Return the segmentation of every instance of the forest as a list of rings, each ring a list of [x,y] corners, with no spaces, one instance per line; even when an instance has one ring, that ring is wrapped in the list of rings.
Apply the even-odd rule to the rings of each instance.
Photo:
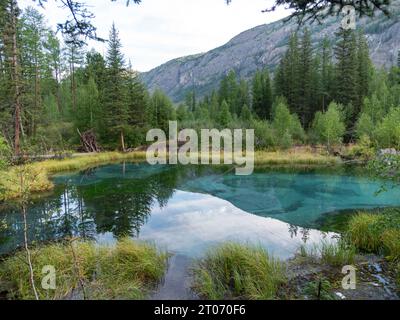
[[[295,145],[320,144],[331,146],[361,141],[368,146],[378,146],[383,148],[398,147],[400,139],[400,53],[398,65],[386,70],[375,68],[370,59],[367,41],[361,31],[339,29],[335,42],[326,39],[321,43],[312,44],[310,34],[307,28],[292,35],[286,52],[276,70],[259,70],[251,79],[240,79],[233,70],[224,77],[219,86],[208,96],[196,97],[195,86],[183,102],[175,106],[160,89],[149,93],[141,81],[139,73],[134,71],[122,53],[122,46],[116,25],[111,26],[105,56],[87,47],[84,42],[75,42],[66,34],[62,40],[47,24],[44,17],[32,6],[23,11],[2,10],[0,50],[0,108],[1,148],[3,156],[30,154],[45,154],[70,150],[81,150],[80,133],[90,131],[95,135],[103,150],[131,150],[145,144],[145,134],[151,128],[167,129],[169,120],[178,120],[180,128],[254,128],[256,133],[256,148],[260,150],[267,149],[287,149]],[[16,43],[12,40],[16,34]]]

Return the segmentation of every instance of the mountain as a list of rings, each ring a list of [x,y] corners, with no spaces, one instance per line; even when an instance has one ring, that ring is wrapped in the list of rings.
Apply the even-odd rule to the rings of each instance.
[[[281,20],[273,23],[259,26],[241,33],[224,45],[205,53],[188,56],[172,60],[148,72],[142,74],[142,79],[150,90],[160,88],[170,96],[174,102],[183,101],[187,93],[194,89],[199,98],[217,88],[220,80],[232,69],[243,78],[249,79],[257,69],[267,67],[273,72],[280,60],[287,47],[288,40],[292,32],[298,30],[298,25],[293,21]],[[357,20],[357,29],[363,29],[368,41],[373,62],[380,67],[390,67],[396,62],[398,52],[400,48],[400,1],[394,1],[391,10],[391,18],[387,18],[381,12],[372,18],[365,17]],[[340,17],[330,17],[321,24],[315,23],[307,26],[311,31],[313,45],[317,46],[323,38],[327,36],[334,42],[336,32],[340,26]]]

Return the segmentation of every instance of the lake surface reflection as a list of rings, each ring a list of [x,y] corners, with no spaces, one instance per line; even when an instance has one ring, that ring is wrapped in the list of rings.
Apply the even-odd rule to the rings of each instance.
[[[260,244],[279,257],[288,258],[304,243],[310,245],[324,238],[329,239],[336,235],[318,231],[318,220],[324,215],[336,210],[360,208],[368,208],[400,205],[399,190],[395,189],[375,197],[380,184],[367,178],[349,174],[346,170],[333,174],[312,170],[304,171],[270,171],[257,170],[252,176],[244,177],[237,176],[227,167],[208,167],[150,166],[146,164],[120,164],[99,167],[77,173],[54,176],[55,189],[51,195],[42,196],[33,200],[28,212],[29,234],[30,241],[44,241],[76,236],[96,240],[102,243],[111,243],[119,237],[127,235],[144,240],[153,241],[159,246],[178,254],[194,257],[202,254],[208,247],[227,240],[246,241]],[[0,207],[0,254],[12,251],[23,243],[23,231],[22,216],[14,204],[5,204]]]

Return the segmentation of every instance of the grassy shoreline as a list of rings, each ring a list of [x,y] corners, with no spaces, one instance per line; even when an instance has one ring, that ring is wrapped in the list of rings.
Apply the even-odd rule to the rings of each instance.
[[[32,263],[35,285],[40,299],[49,300],[88,299],[92,300],[103,299],[143,299],[147,297],[164,276],[169,256],[166,252],[161,251],[153,244],[139,242],[126,238],[120,240],[113,246],[100,245],[89,241],[79,241],[67,240],[61,243],[32,247],[31,251],[33,259]],[[7,292],[7,299],[14,299],[31,300],[35,298],[26,262],[26,252],[22,250],[0,262],[0,287]],[[56,285],[54,290],[45,290],[41,284],[44,276],[43,269],[47,266],[53,266],[56,277]]]
[[[387,294],[392,299],[397,299],[400,291],[400,210],[388,209],[383,212],[373,214],[364,212],[352,216],[343,232],[340,240],[333,242],[322,242],[310,248],[300,247],[294,257],[286,261],[274,258],[265,248],[249,243],[226,242],[210,248],[203,257],[195,260],[191,269],[193,279],[192,288],[199,297],[208,300],[233,299],[270,300],[307,299],[358,299],[381,298],[382,294]],[[41,299],[68,299],[72,295],[82,298],[79,286],[80,276],[88,290],[90,299],[145,299],[162,278],[167,268],[168,253],[161,251],[154,245],[139,242],[126,238],[120,241],[114,246],[98,246],[91,242],[75,242],[76,258],[71,250],[71,244],[67,239],[65,242],[32,247],[32,252],[35,275],[41,280],[41,268],[46,265],[55,265],[61,279],[60,287],[50,298],[45,291],[41,292]],[[0,286],[9,285],[8,298],[32,299],[32,292],[24,251],[19,251],[0,262]],[[343,279],[342,266],[353,265],[357,270],[357,290],[344,290],[341,285]],[[376,279],[384,277],[384,287],[376,285]],[[75,269],[77,260],[79,271]],[[370,270],[376,267],[376,273]]]
[[[106,153],[90,154],[86,154],[78,155],[72,158],[57,160],[47,160],[24,165],[30,173],[29,190],[30,193],[35,193],[48,191],[52,190],[54,186],[50,180],[51,175],[58,173],[85,169],[96,165],[100,165],[122,161],[142,161],[146,159],[146,152],[140,152],[122,153],[116,152],[104,152]],[[20,169],[24,166],[14,166],[5,171],[0,171],[0,201],[14,200],[21,197],[21,192],[19,184]]]
[[[122,153],[116,152],[107,152],[95,154],[86,154],[78,155],[74,157],[60,160],[47,160],[24,165],[30,173],[29,192],[34,193],[43,192],[52,190],[54,186],[50,180],[51,175],[58,173],[85,169],[97,165],[101,165],[123,161],[146,161],[146,152],[141,151],[139,152]],[[289,150],[272,152],[262,151],[255,152],[254,157],[256,166],[327,166],[339,165],[341,162],[339,158],[306,151]],[[19,170],[23,166],[15,166],[0,172],[0,201],[4,201],[17,199],[21,197],[21,193],[19,184],[20,176]]]

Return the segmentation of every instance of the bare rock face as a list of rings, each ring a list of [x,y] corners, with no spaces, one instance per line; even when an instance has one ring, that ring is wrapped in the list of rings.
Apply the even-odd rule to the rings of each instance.
[[[257,69],[268,67],[273,72],[286,49],[289,37],[298,27],[294,21],[287,22],[281,20],[273,23],[259,26],[241,33],[226,44],[206,53],[174,59],[148,72],[142,74],[142,79],[151,91],[158,87],[166,92],[175,102],[183,101],[186,94],[194,88],[198,97],[209,93],[216,88],[221,78],[231,70],[235,70],[237,74],[246,79],[250,78]],[[398,51],[400,50],[400,1],[394,1],[391,11],[392,17],[388,18],[379,13],[373,18],[362,18],[357,21],[357,28],[364,30],[368,41],[373,62],[380,67],[390,67],[396,63]],[[311,32],[313,45],[317,46],[324,37],[328,37],[335,43],[335,33],[340,26],[340,18],[330,17],[320,25],[315,23],[308,26]]]

